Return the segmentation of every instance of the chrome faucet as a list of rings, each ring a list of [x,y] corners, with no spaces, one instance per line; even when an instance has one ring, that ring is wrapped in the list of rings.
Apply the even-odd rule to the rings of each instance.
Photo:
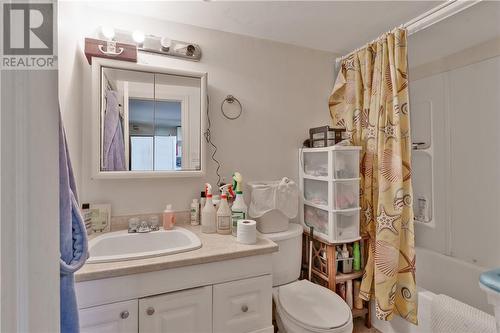
[[[158,231],[159,229],[158,221],[152,221],[148,223],[147,221],[143,221],[139,223],[139,219],[137,218],[130,218],[128,222],[128,233],[147,233],[153,231]]]

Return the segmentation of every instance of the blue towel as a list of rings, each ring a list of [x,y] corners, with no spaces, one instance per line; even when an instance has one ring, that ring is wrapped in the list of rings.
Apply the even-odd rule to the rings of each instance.
[[[60,205],[60,284],[61,333],[79,333],[78,309],[75,292],[74,281],[74,273],[83,266],[88,256],[88,245],[86,229],[79,208],[75,182],[64,131],[61,118],[60,117],[59,132],[59,157]]]
[[[117,92],[109,90],[106,93],[106,106],[104,120],[103,147],[103,169],[107,171],[121,171],[126,170],[125,153],[124,139],[122,125],[120,117],[119,106]]]

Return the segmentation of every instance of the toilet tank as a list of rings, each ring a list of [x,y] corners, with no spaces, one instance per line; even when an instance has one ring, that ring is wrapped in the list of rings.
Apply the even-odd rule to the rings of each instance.
[[[263,237],[266,237],[276,243],[279,247],[278,252],[273,253],[272,264],[273,286],[278,286],[292,282],[298,279],[300,275],[302,246],[302,236],[303,228],[301,225],[294,223],[290,223],[287,231],[275,233],[262,234]]]

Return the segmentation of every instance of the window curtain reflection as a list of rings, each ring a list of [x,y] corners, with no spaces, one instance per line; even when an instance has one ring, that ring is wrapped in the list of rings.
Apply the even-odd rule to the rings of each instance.
[[[377,318],[390,321],[396,313],[412,323],[417,323],[417,294],[415,276],[414,228],[413,223],[411,171],[411,147],[408,91],[407,32],[403,29],[396,29],[343,60],[329,102],[330,110],[334,126],[346,128],[352,143],[362,147],[361,172],[361,203],[362,209],[361,226],[362,234],[369,237],[369,252],[360,292],[360,298],[375,301]]]

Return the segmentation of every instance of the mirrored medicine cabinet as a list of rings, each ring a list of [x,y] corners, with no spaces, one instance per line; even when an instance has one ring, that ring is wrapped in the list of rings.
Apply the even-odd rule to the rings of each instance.
[[[205,122],[207,74],[106,59],[94,58],[92,65],[92,83],[93,109],[92,121],[93,157],[93,178],[140,178],[163,177],[186,177],[203,175],[205,167],[204,162],[205,149],[204,140]]]

